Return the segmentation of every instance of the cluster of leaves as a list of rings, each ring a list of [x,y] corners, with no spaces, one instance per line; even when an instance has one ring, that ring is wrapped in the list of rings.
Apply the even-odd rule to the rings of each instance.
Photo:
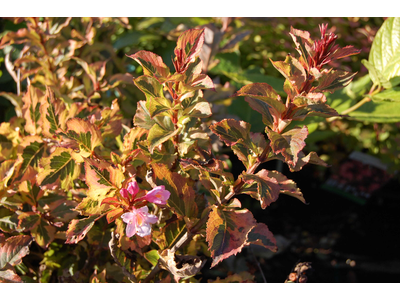
[[[372,44],[368,59],[360,60],[369,69],[367,74],[352,82],[344,89],[327,96],[327,102],[340,113],[350,115],[346,118],[340,119],[331,118],[326,122],[321,118],[311,118],[295,125],[308,125],[310,133],[307,145],[317,150],[322,148],[330,157],[330,164],[337,164],[355,149],[362,151],[367,151],[371,154],[377,156],[388,165],[388,170],[393,171],[397,170],[400,163],[400,158],[397,145],[399,136],[398,131],[400,119],[399,86],[399,58],[400,49],[398,45],[400,25],[399,18],[387,18],[377,33]],[[342,149],[343,156],[338,156],[338,149]],[[337,137],[334,142],[329,138],[333,136]]]
[[[47,59],[39,61],[32,55],[20,63],[40,63],[32,78],[22,99],[9,95],[15,102],[19,115],[1,124],[0,213],[0,228],[5,234],[0,237],[2,253],[2,281],[22,281],[12,266],[23,265],[20,261],[31,241],[46,251],[39,271],[25,267],[24,272],[36,280],[43,280],[60,265],[65,253],[55,241],[60,240],[67,244],[84,245],[106,260],[106,265],[90,256],[83,266],[74,266],[58,276],[64,280],[81,281],[84,273],[93,270],[91,282],[104,282],[107,275],[116,281],[174,281],[196,280],[192,277],[199,273],[205,262],[199,255],[212,256],[212,267],[251,244],[260,245],[272,251],[277,251],[276,240],[267,225],[256,221],[251,211],[242,207],[235,195],[246,194],[259,201],[262,210],[276,201],[281,193],[306,201],[294,182],[280,172],[258,169],[261,164],[273,160],[284,161],[292,171],[299,171],[308,163],[327,166],[314,151],[305,155],[303,150],[308,133],[307,126],[289,128],[288,124],[314,116],[337,117],[338,113],[326,103],[325,92],[331,92],[349,84],[355,74],[325,67],[331,61],[359,53],[352,45],[342,48],[334,44],[337,36],[327,32],[327,25],[320,25],[321,38],[313,41],[308,32],[291,28],[290,33],[299,56],[288,55],[284,61],[270,61],[284,77],[283,91],[286,95],[286,100],[268,83],[251,83],[239,89],[234,96],[243,96],[251,108],[262,115],[264,132],[252,132],[250,123],[230,118],[216,122],[212,117],[212,108],[203,91],[216,88],[209,76],[204,73],[206,69],[200,54],[205,41],[205,29],[189,29],[180,34],[174,49],[173,73],[161,56],[144,49],[128,56],[140,65],[144,74],[133,79],[133,84],[145,95],[145,100],[138,101],[132,127],[123,127],[121,110],[116,98],[108,108],[93,102],[97,94],[112,89],[111,79],[104,78],[106,61],[90,63],[71,56],[64,57],[62,72],[52,72],[51,66],[56,60],[48,54],[54,45],[50,35],[44,44],[45,30],[53,29],[50,23],[33,19],[28,28],[18,33],[7,33],[0,42],[1,46],[27,42],[25,54],[35,51]],[[158,219],[151,227],[151,234],[137,234],[125,224],[136,205],[127,193],[143,200],[161,185],[169,193],[166,205],[142,202]],[[84,71],[82,101],[72,101],[69,92],[62,92],[77,80],[74,75],[65,78],[71,62],[79,63]],[[236,179],[228,169],[227,157],[221,151],[222,142],[231,149],[246,168]],[[77,89],[68,89],[75,97],[79,98]],[[52,261],[50,251],[61,253]],[[46,85],[45,91],[34,85],[39,83]]]

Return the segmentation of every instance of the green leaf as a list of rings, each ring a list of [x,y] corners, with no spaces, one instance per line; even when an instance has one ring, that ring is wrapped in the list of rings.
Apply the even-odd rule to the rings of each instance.
[[[50,243],[54,240],[56,231],[56,228],[50,225],[42,218],[41,218],[39,223],[31,232],[32,237],[33,237],[38,245],[45,249],[47,248]]]
[[[400,100],[400,88],[398,87],[396,88],[389,89],[381,92],[372,96],[372,100],[376,102],[386,101],[393,102],[399,102]]]
[[[29,247],[32,241],[32,237],[25,235],[15,236],[11,237],[0,243],[0,269],[3,269],[8,263],[12,266],[17,265],[22,262],[22,258],[28,254],[29,254]]]
[[[20,173],[23,174],[27,171],[28,166],[37,167],[40,159],[42,158],[44,149],[45,147],[44,143],[40,143],[36,141],[25,147],[22,153],[22,155],[23,161],[21,166]]]
[[[61,188],[65,190],[70,190],[73,186],[73,180],[79,176],[80,170],[79,166],[75,162],[72,156],[72,150],[58,147],[49,157],[42,158],[40,161],[40,165],[44,166],[44,170],[37,175],[37,181],[39,185],[43,185],[55,183],[59,178],[61,181]]]
[[[97,215],[91,216],[87,218],[78,220],[72,220],[69,225],[66,234],[66,244],[71,244],[75,243],[76,244],[83,239],[92,227],[97,220],[104,216],[104,214],[99,216]]]
[[[158,124],[154,124],[152,128],[150,129],[147,140],[149,143],[149,149],[150,153],[153,153],[155,147],[159,146],[160,145],[176,135],[181,131],[181,128],[173,129],[168,128],[168,129],[162,127]]]
[[[207,222],[206,237],[213,261],[211,267],[215,267],[218,263],[232,255],[239,253],[246,244],[248,236],[248,234],[256,224],[256,222],[251,212],[246,209],[239,210],[225,209],[220,209],[214,206],[210,214]]]
[[[167,242],[168,247],[172,247],[178,240],[181,236],[182,237],[187,231],[185,222],[181,220],[177,220],[177,221],[171,223],[166,226],[164,230],[164,234]]]
[[[370,62],[364,59],[361,61],[368,70],[369,71],[369,75],[371,79],[375,85],[383,86],[385,88],[392,88],[392,85],[390,81],[386,79],[380,71]]]
[[[234,96],[244,96],[259,100],[272,107],[280,113],[284,112],[286,109],[285,105],[281,101],[281,97],[269,84],[265,83],[255,83],[244,86]]]
[[[154,266],[156,266],[160,257],[158,251],[156,250],[151,250],[151,251],[144,253],[144,257]]]
[[[369,61],[383,76],[386,80],[390,81],[390,87],[384,87],[389,88],[398,85],[400,82],[400,17],[389,17],[383,24],[377,33],[372,44],[369,56]]]
[[[102,139],[100,130],[96,126],[85,120],[78,118],[68,119],[67,123],[67,132],[66,136],[74,140],[79,144],[80,154],[85,157],[90,156],[95,148],[102,145]]]
[[[268,171],[264,169],[256,174],[251,174],[243,173],[239,176],[246,182],[242,189],[240,193],[248,194],[261,202],[261,208],[264,209],[272,203],[278,199],[280,191],[280,186],[276,178],[268,175]]]
[[[134,80],[135,85],[145,94],[147,100],[149,100],[153,98],[164,98],[163,89],[163,87],[161,83],[155,78],[150,76],[144,75],[142,75]]]
[[[157,115],[161,114],[161,113],[169,111],[171,109],[172,105],[171,101],[165,98],[161,97],[156,97],[158,98],[153,98],[149,100],[148,99],[148,104],[150,116],[152,118]]]
[[[139,101],[137,104],[137,108],[136,113],[134,117],[134,124],[144,129],[150,130],[156,122],[152,118],[150,115],[148,108],[146,106],[146,101]]]
[[[30,231],[38,225],[40,221],[40,215],[34,212],[22,212],[18,217],[19,221],[18,226],[19,229],[23,231]]]
[[[54,93],[48,86],[46,89],[46,93],[45,97],[41,98],[41,102],[40,111],[41,116],[40,116],[42,123],[41,125],[43,134],[48,137],[51,138],[56,134],[57,130],[62,129],[66,121],[68,111],[65,105],[61,100],[56,98]]]
[[[167,202],[167,205],[172,208],[174,212],[180,216],[184,216],[189,218],[193,217],[197,217],[198,209],[195,200],[195,193],[192,187],[187,184],[189,180],[185,178],[181,175],[177,173],[170,171],[166,165],[153,164],[152,166],[155,176],[155,183],[158,185],[164,185],[166,189],[171,193],[170,197]]]
[[[355,111],[349,113],[351,119],[362,121],[366,121],[374,123],[389,123],[400,122],[400,102],[388,102],[384,101],[380,102],[373,102],[371,101],[364,104],[359,108]]]
[[[221,121],[210,126],[210,129],[228,146],[235,145],[238,141],[243,140],[246,144],[249,140],[250,129],[251,125],[243,121],[239,121],[232,119],[225,119]]]

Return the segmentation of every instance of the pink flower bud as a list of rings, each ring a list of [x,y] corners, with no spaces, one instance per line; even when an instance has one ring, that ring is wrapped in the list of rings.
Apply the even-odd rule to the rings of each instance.
[[[131,212],[125,213],[121,216],[123,222],[127,223],[126,232],[126,236],[129,238],[136,234],[141,237],[147,236],[147,235],[151,234],[151,228],[150,224],[154,224],[158,221],[158,217],[154,215],[148,213],[148,208],[149,207],[145,206],[138,209],[133,208]]]
[[[121,196],[129,200],[134,199],[135,197],[139,191],[139,187],[136,181],[132,181],[128,183],[128,185],[127,189],[123,188],[121,188],[120,192]],[[131,194],[131,198],[130,196]]]
[[[146,194],[145,199],[148,201],[158,205],[165,205],[167,201],[170,196],[170,192],[166,190],[165,191],[165,186],[157,186]]]

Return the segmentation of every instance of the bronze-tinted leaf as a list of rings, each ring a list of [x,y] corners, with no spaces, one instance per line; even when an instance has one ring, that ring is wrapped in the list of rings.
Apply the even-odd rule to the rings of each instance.
[[[304,147],[306,145],[304,140],[305,140],[308,134],[308,129],[305,125],[301,128],[295,128],[286,132],[282,134],[277,133],[273,131],[267,131],[268,136],[271,142],[271,148],[275,154],[281,153],[285,158],[287,163],[292,166],[295,166],[298,160],[298,154]]]
[[[168,67],[166,66],[161,57],[149,51],[142,50],[132,55],[128,56],[136,61],[143,67],[143,71],[145,75],[147,75],[165,78],[169,75],[170,71]]]
[[[0,243],[0,269],[2,269],[8,264],[14,266],[21,263],[23,257],[29,254],[29,246],[32,242],[32,238],[27,235],[20,235],[11,237]]]
[[[246,209],[239,210],[227,209],[220,209],[215,206],[210,213],[207,225],[207,231],[206,240],[207,240],[213,261],[211,267],[213,267],[223,260],[230,256],[239,253],[246,244],[248,234],[256,224],[256,222],[251,212]]]
[[[188,183],[188,179],[177,173],[171,172],[166,165],[153,164],[153,169],[155,176],[155,183],[158,185],[164,185],[166,189],[171,193],[170,197],[167,202],[167,205],[173,209],[176,214],[190,218],[191,217],[197,217],[198,210],[197,206],[195,202],[195,193],[192,187]]]
[[[280,188],[278,181],[273,177],[268,176],[268,171],[264,169],[256,174],[250,174],[244,173],[240,176],[245,182],[245,184],[240,192],[247,194],[261,202],[261,208],[264,209],[279,198]]]

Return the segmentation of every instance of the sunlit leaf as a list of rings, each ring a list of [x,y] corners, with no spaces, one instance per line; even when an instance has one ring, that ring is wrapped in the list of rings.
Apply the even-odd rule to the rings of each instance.
[[[181,216],[192,217],[196,217],[198,210],[197,206],[195,202],[195,193],[192,187],[188,185],[188,180],[179,174],[171,171],[164,165],[155,164],[152,166],[155,176],[155,183],[158,185],[164,185],[166,189],[171,193],[170,197],[167,202],[167,205],[173,209],[175,213]]]
[[[73,180],[77,178],[80,172],[80,168],[74,160],[71,154],[73,150],[61,148],[57,148],[49,157],[42,158],[39,163],[44,166],[44,170],[38,174],[37,178],[37,182],[41,185],[52,184],[58,179],[62,180],[61,181],[61,188],[66,190],[70,189],[73,185]]]
[[[29,247],[32,241],[31,237],[27,235],[21,235],[17,236],[14,236],[7,239],[4,242],[0,243],[0,269],[2,269],[8,264],[14,266],[21,263],[23,257],[29,254]]]
[[[206,240],[207,240],[213,261],[211,267],[213,267],[223,260],[230,256],[239,253],[246,244],[248,234],[256,224],[256,222],[251,212],[246,209],[241,210],[221,209],[214,207],[210,213],[207,223],[207,231]]]
[[[145,75],[150,75],[150,76],[154,75],[154,76],[166,78],[169,74],[170,72],[168,67],[166,66],[161,57],[149,51],[142,50],[132,55],[128,56],[136,61],[143,67],[143,71]]]
[[[37,244],[43,248],[46,249],[49,245],[54,239],[55,237],[56,229],[55,227],[50,225],[42,218],[41,218],[39,223],[33,230],[32,228],[31,234]]]
[[[261,202],[261,208],[264,209],[272,203],[278,199],[280,191],[280,186],[275,177],[269,176],[267,171],[264,169],[255,174],[242,173],[241,177],[245,182],[245,184],[240,192],[247,194]]]
[[[84,219],[76,220],[76,219],[71,221],[68,227],[66,234],[67,239],[65,243],[70,244],[76,244],[84,238],[88,232],[93,226],[95,222],[96,221],[102,217],[103,215],[97,216],[99,215],[95,215]]]

